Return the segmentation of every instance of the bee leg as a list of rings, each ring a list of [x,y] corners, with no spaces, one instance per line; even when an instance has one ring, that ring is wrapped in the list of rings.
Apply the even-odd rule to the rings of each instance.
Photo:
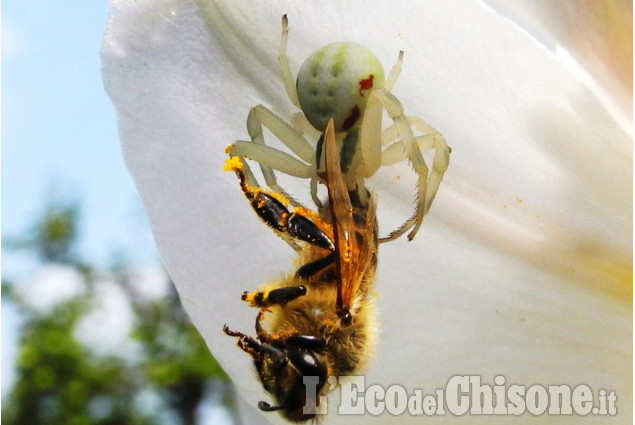
[[[265,307],[273,305],[277,305],[286,303],[306,294],[307,290],[305,286],[302,285],[298,286],[294,286],[278,288],[267,291],[244,292],[241,297],[243,301],[249,302],[252,307]]]
[[[319,228],[316,224],[299,212],[290,212],[284,204],[271,195],[261,191],[254,193],[251,200],[252,206],[256,212],[265,223],[275,231],[280,233],[284,233],[290,236],[294,239],[303,241],[322,248],[330,250],[334,249],[333,243],[323,230]]]
[[[311,212],[302,207],[296,205],[294,212],[290,211],[285,204],[294,205],[294,201],[287,198],[279,193],[275,194],[268,193],[258,186],[248,166],[240,156],[231,156],[226,163],[225,169],[234,171],[239,178],[241,187],[245,195],[250,202],[254,210],[262,220],[296,250],[300,249],[293,240],[299,240],[329,250],[334,250],[334,243],[324,230],[307,217]]]
[[[260,356],[259,351],[260,353],[261,346],[258,342],[249,336],[241,332],[235,331],[231,331],[226,324],[223,327],[223,332],[229,336],[238,337],[239,339],[237,344],[239,348],[251,355],[254,359],[259,360]]]
[[[259,312],[256,317],[255,328],[258,340],[263,343],[260,347],[262,347],[260,351],[265,350],[271,354],[272,350],[280,351],[273,347],[278,343],[284,343],[289,337],[289,335],[280,334],[270,335],[264,328],[261,323],[263,319],[264,314],[269,311],[269,308],[263,307]]]
[[[256,317],[255,326],[256,331],[258,340],[264,343],[271,344],[274,338],[268,334],[266,330],[262,327],[261,322],[264,315],[269,309],[265,307],[261,309]]]
[[[289,336],[286,340],[287,343],[295,346],[301,348],[312,350],[319,350],[323,349],[326,345],[326,341],[322,338],[314,336],[298,334],[294,334]]]
[[[316,274],[321,271],[335,262],[336,258],[336,252],[332,252],[324,257],[319,258],[304,265],[299,268],[296,272],[296,276],[300,278],[308,278]]]

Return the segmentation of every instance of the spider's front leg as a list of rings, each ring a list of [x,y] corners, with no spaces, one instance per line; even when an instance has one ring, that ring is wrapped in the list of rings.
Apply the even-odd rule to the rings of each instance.
[[[283,194],[293,201],[291,197],[279,186],[273,170],[292,176],[311,180],[311,195],[318,208],[321,204],[317,196],[317,187],[316,156],[315,147],[309,143],[303,135],[306,131],[314,134],[318,131],[311,128],[306,118],[294,118],[294,126],[290,125],[263,105],[258,105],[250,110],[247,121],[247,128],[252,141],[237,141],[229,147],[228,153],[247,158],[259,163],[261,169],[267,185],[274,191]],[[268,129],[286,146],[298,157],[289,154],[265,144],[263,134],[263,126]]]
[[[247,158],[259,163],[267,186],[276,192],[284,194],[291,199],[278,184],[273,169],[294,177],[311,179],[311,193],[316,205],[320,204],[317,198],[317,178],[315,161],[316,155],[315,148],[304,137],[303,133],[308,133],[314,137],[318,132],[310,124],[303,114],[295,114],[292,126],[263,105],[257,105],[250,110],[247,121],[247,128],[252,142],[242,141],[237,141],[230,147],[229,154]],[[291,73],[286,49],[288,34],[288,20],[285,14],[282,19],[282,33],[278,55],[279,64],[282,80],[288,97],[295,106],[300,108],[295,81]],[[269,130],[298,157],[295,157],[272,147],[266,146],[263,135],[263,126]]]
[[[257,105],[250,110],[247,121],[247,128],[252,142],[244,141],[237,141],[229,147],[228,154],[251,159],[259,164],[268,187],[277,192],[285,193],[277,183],[273,170],[274,169],[289,175],[302,178],[311,178],[315,173],[312,166],[315,156],[315,148],[303,137],[302,133],[295,129],[270,110],[262,105]],[[263,134],[263,126],[268,129],[298,157],[296,157],[266,145]]]
[[[291,101],[296,107],[300,108],[295,81],[290,70],[289,61],[286,50],[288,35],[288,19],[286,13],[282,18],[282,34],[279,48],[278,57],[279,64],[281,75],[285,88],[286,93]]]
[[[376,89],[371,92],[364,116],[360,133],[362,141],[362,154],[364,161],[366,175],[371,175],[382,165],[388,165],[405,159],[409,160],[418,176],[417,187],[417,203],[414,215],[386,237],[380,239],[380,242],[386,242],[397,238],[409,230],[408,239],[412,240],[421,226],[422,221],[430,206],[439,188],[440,183],[449,163],[449,157],[450,149],[442,135],[422,120],[416,117],[406,117],[402,106],[396,97],[385,89]],[[381,114],[385,108],[394,123],[381,134]],[[434,149],[435,152],[431,171],[430,172],[422,155],[422,150]],[[415,137],[413,133],[411,127],[415,128],[425,134]],[[381,145],[398,139],[382,152]]]

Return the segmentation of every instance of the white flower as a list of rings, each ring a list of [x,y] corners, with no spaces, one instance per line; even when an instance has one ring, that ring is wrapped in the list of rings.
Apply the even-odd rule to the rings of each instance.
[[[261,102],[288,120],[295,111],[284,92],[276,64],[282,14],[289,14],[290,30],[288,51],[294,71],[314,49],[333,41],[355,41],[370,48],[388,68],[404,49],[404,70],[394,90],[409,114],[420,116],[440,130],[453,148],[451,163],[436,200],[415,241],[402,239],[381,246],[376,287],[381,318],[381,337],[365,382],[398,385],[431,393],[457,374],[477,374],[491,384],[495,375],[504,375],[508,384],[588,384],[593,390],[614,389],[618,396],[618,422],[632,419],[632,120],[619,101],[612,105],[551,48],[483,3],[472,1],[331,2],[253,1],[114,0],[103,44],[104,82],[117,110],[124,156],[146,207],[161,255],[186,308],[213,353],[251,404],[270,397],[264,394],[249,360],[221,330],[223,324],[250,332],[256,312],[242,304],[239,294],[292,270],[293,252],[254,216],[232,173],[222,172],[225,145],[248,137],[245,125],[248,109]],[[380,223],[400,220],[410,214],[415,189],[406,182],[376,178],[372,184],[379,194]],[[526,416],[520,422],[578,423],[578,416]],[[290,178],[282,183],[293,195],[307,195],[308,182]],[[468,423],[510,422],[510,417],[475,416]],[[329,413],[329,423],[348,423],[351,418]],[[368,423],[393,422],[395,417],[364,417]],[[399,423],[420,423],[423,418],[401,415]],[[433,419],[453,424],[458,417],[447,415]],[[282,423],[276,413],[265,418]],[[411,174],[404,163],[398,173]]]

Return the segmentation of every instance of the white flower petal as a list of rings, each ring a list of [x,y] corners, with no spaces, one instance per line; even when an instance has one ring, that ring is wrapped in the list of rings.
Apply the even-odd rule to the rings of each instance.
[[[633,2],[626,0],[598,0],[591,2],[555,2],[547,0],[519,0],[512,2],[497,0],[484,0],[490,5],[532,33],[539,40],[556,53],[566,51],[575,66],[581,65],[584,71],[591,79],[590,87],[597,88],[598,96],[607,103],[608,108],[615,110],[621,120],[632,122],[633,109],[632,86],[633,68],[632,55],[633,25]]]
[[[239,300],[240,293],[292,270],[292,252],[251,213],[233,174],[222,172],[225,145],[248,136],[244,125],[250,107],[261,102],[289,120],[294,109],[286,98],[276,67],[281,15],[287,12],[290,22],[289,52],[294,70],[313,49],[332,41],[356,41],[372,49],[388,69],[402,48],[406,53],[403,72],[394,90],[409,114],[420,116],[443,132],[453,149],[451,165],[431,212],[414,243],[401,240],[381,246],[377,284],[382,333],[377,352],[366,379],[368,383],[399,384],[428,391],[442,387],[453,374],[475,373],[490,383],[496,374],[505,374],[508,383],[533,384],[587,383],[594,389],[615,389],[621,400],[631,400],[631,358],[632,143],[629,136],[591,92],[553,54],[524,31],[479,2],[344,2],[324,4],[286,1],[260,2],[114,1],[103,45],[104,83],[117,109],[124,154],[149,215],[158,247],[187,310],[213,352],[250,402],[266,399],[248,360],[220,330],[225,321],[234,329],[252,330],[255,313]],[[382,223],[411,214],[414,187],[379,177],[372,182],[379,193]],[[308,182],[285,178],[284,184],[295,196],[308,194]],[[469,423],[508,422],[506,417],[469,417]],[[632,415],[632,405],[620,404],[620,417]],[[328,423],[347,423],[350,418],[330,415]],[[578,423],[579,417],[554,417],[561,423]],[[405,416],[399,423],[419,423],[421,418]],[[383,423],[392,417],[367,418],[369,423]],[[410,172],[405,164],[394,169],[404,176]],[[543,422],[544,418],[523,417],[523,422]],[[268,414],[269,421],[282,423],[278,415]],[[454,423],[458,418],[449,415],[439,419]]]

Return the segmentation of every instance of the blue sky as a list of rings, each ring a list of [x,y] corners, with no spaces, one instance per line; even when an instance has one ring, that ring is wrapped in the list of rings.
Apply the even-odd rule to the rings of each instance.
[[[117,125],[113,107],[103,89],[100,71],[100,49],[102,33],[108,16],[107,2],[84,1],[46,2],[31,3],[13,0],[2,3],[2,191],[2,237],[21,235],[30,227],[46,203],[47,197],[75,198],[81,201],[82,213],[80,226],[81,254],[86,260],[104,267],[110,263],[115,253],[123,251],[132,261],[145,266],[159,263],[147,222],[133,183],[124,165],[117,137]],[[10,305],[2,304],[2,382],[5,390],[16,348],[16,331],[19,321]],[[27,260],[2,249],[2,279],[31,279],[37,272]]]
[[[99,54],[102,34],[108,15],[107,2],[76,1],[33,3],[13,0],[2,3],[2,237],[17,234],[29,227],[44,204],[47,196],[72,196],[82,200],[81,251],[91,260],[107,264],[114,251],[121,249],[135,253],[140,262],[154,261],[156,257],[144,215],[131,179],[124,165],[118,143],[116,121],[113,108],[102,86]],[[10,266],[12,261],[3,254],[3,266]]]

